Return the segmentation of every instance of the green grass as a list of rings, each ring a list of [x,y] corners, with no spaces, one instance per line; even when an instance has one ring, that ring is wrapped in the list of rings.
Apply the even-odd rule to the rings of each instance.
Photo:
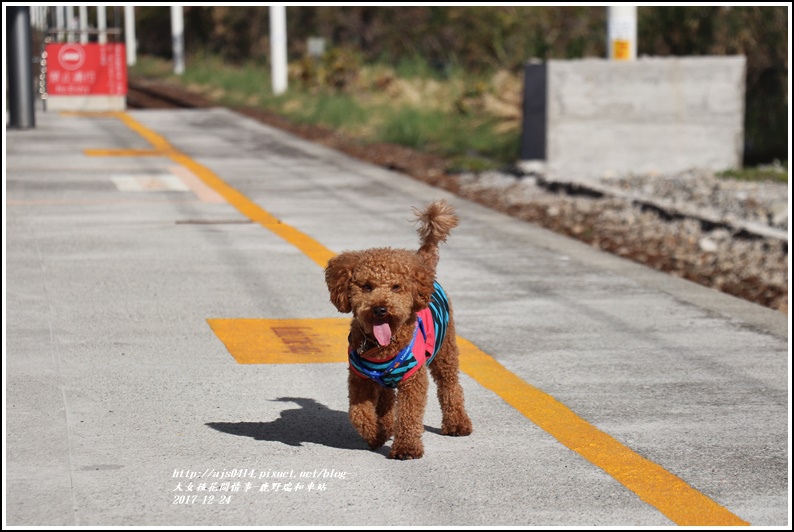
[[[377,131],[376,140],[407,146],[418,150],[443,156],[451,160],[451,165],[456,171],[479,171],[498,168],[514,162],[518,157],[519,133],[496,133],[493,120],[479,120],[441,111],[427,111],[411,106],[403,106],[398,108],[384,110],[380,113],[383,117],[383,122]]]
[[[395,109],[386,109],[382,111],[383,121],[377,132],[377,140],[392,143],[398,144],[417,149],[427,149],[431,143],[436,144],[443,138],[448,127],[446,116],[439,112],[433,111],[425,112],[414,107],[403,106]]]
[[[395,64],[395,72],[398,77],[405,79],[430,79],[443,80],[448,79],[453,76],[461,76],[460,70],[450,63],[440,62],[431,64],[424,57],[418,56],[402,59]]]
[[[267,95],[271,93],[270,75],[267,66],[263,64],[250,63],[240,66],[235,66],[224,63],[214,57],[203,57],[199,58],[192,58],[192,64],[190,68],[186,68],[183,78],[185,83],[214,87],[219,102],[229,105],[244,105],[249,103],[253,100],[259,102]]]
[[[171,63],[166,61],[149,56],[143,56],[139,55],[136,59],[136,64],[130,67],[128,73],[130,77],[139,78],[166,79],[172,74],[173,67]]]
[[[331,128],[349,131],[367,122],[368,116],[367,110],[362,107],[356,100],[347,94],[339,93],[329,93],[300,98],[302,102],[298,109],[286,113],[288,117],[300,123],[321,125]]]
[[[739,169],[734,169],[728,170],[718,173],[720,177],[745,181],[768,181],[784,183],[788,183],[788,166],[787,162],[781,163],[777,161],[773,164]]]
[[[227,64],[212,56],[191,57],[189,65],[181,76],[174,74],[171,62],[142,55],[129,70],[130,77],[159,79],[190,88],[201,88],[204,95],[222,104],[231,105],[249,104],[252,99],[265,100],[269,95],[272,99],[269,71],[266,66],[252,63],[240,66]]]

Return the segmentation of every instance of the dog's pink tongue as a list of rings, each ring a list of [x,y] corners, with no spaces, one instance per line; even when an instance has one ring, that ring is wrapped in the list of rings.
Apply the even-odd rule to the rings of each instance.
[[[390,327],[388,323],[383,323],[381,324],[373,324],[373,333],[376,339],[381,346],[385,346],[389,344],[391,340],[391,332]]]

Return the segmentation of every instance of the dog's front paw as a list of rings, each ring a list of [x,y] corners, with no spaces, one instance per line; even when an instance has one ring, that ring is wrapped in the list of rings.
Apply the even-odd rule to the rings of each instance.
[[[424,451],[421,441],[418,445],[411,446],[401,445],[394,445],[389,455],[389,458],[394,459],[405,460],[418,459],[423,457]]]
[[[467,436],[471,434],[473,430],[472,422],[465,412],[461,412],[456,415],[445,416],[442,420],[442,434],[449,436]]]
[[[470,420],[466,419],[466,420],[457,424],[442,425],[442,434],[448,436],[466,436],[470,435],[473,431],[472,424]]]

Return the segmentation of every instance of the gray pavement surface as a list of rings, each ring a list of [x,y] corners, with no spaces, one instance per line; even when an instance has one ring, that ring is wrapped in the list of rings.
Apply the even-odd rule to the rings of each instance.
[[[116,117],[37,113],[35,130],[6,130],[4,329],[5,409],[4,526],[96,526],[413,526],[672,526],[677,524],[657,507],[537,425],[494,392],[464,373],[462,381],[475,432],[467,438],[441,436],[439,409],[433,396],[427,405],[424,459],[404,462],[387,460],[389,445],[371,452],[347,422],[346,364],[238,364],[207,323],[216,318],[313,319],[342,317],[329,302],[321,267],[286,240],[248,218],[233,205],[186,186],[185,169],[174,157],[152,154],[150,141]],[[790,526],[789,329],[785,315],[643,267],[455,197],[397,173],[374,167],[221,109],[126,113],[272,215],[335,252],[378,246],[417,247],[410,209],[442,197],[454,203],[462,221],[440,253],[439,278],[453,302],[458,332],[516,376],[566,405],[573,413],[752,526]],[[144,150],[136,155],[86,153],[98,149]],[[622,456],[602,456],[603,461],[620,463]]]

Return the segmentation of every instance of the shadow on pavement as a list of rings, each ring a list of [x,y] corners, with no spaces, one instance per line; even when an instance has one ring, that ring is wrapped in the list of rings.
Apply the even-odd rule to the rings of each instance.
[[[347,412],[332,410],[310,398],[282,397],[273,401],[296,403],[301,408],[284,410],[278,419],[268,422],[208,422],[207,426],[218,431],[233,435],[253,438],[257,440],[280,442],[292,446],[300,446],[304,443],[314,443],[333,448],[356,450],[368,449],[367,445],[350,424]],[[425,425],[425,431],[441,436],[440,429]],[[374,451],[384,454],[388,454],[388,442],[386,447]]]
[[[313,443],[341,449],[362,450],[367,448],[366,444],[351,426],[346,412],[332,410],[311,398],[281,397],[274,401],[297,403],[299,408],[283,410],[279,418],[269,422],[210,422],[205,424],[211,428],[229,434],[248,437],[259,440],[280,442],[292,446],[300,446],[304,443]]]

